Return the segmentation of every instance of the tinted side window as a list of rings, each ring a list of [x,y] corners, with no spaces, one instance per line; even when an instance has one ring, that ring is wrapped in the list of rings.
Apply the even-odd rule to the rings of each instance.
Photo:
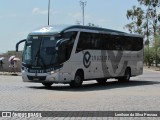
[[[60,44],[59,49],[59,61],[63,62],[69,59],[73,48],[74,42],[76,38],[77,34],[77,32],[67,32],[63,34],[63,37],[64,41]]]
[[[79,40],[77,46],[76,52],[79,52],[83,50],[89,49],[94,50],[102,48],[101,47],[99,40],[99,34],[93,33],[81,32],[80,35]]]
[[[96,33],[92,33],[91,36],[91,44],[90,42],[91,49],[96,50],[97,50],[101,49],[101,45],[99,37],[100,35]]]
[[[100,40],[101,48],[99,49],[104,50],[109,50],[110,44],[109,44],[111,40],[109,39],[111,39],[110,35],[106,34],[100,34]]]
[[[134,51],[138,51],[142,49],[143,49],[143,38],[139,38],[135,37],[134,39],[133,37],[133,46],[134,50],[133,48]]]
[[[101,34],[100,40],[101,44],[101,49],[104,50],[122,50],[122,37],[121,36],[113,35],[105,34]]]
[[[88,49],[95,50],[121,50],[136,51],[141,50],[143,47],[143,40],[142,38],[126,36],[115,35],[107,34],[101,34],[93,33],[81,32],[79,39],[79,41],[78,43],[76,52],[80,52],[80,51]]]
[[[125,36],[111,35],[110,36],[108,35],[106,36],[104,37],[106,38],[103,37],[102,46],[103,50],[123,50],[134,51],[138,51],[142,49],[143,47],[143,40],[142,38],[134,37]]]
[[[138,51],[142,49],[143,47],[143,38],[133,37],[124,36],[124,40],[123,44],[124,50],[134,51]]]
[[[79,38],[79,40],[77,46],[76,52],[79,52],[86,49],[88,44],[89,39],[90,41],[90,35],[89,37],[88,33],[81,32]]]

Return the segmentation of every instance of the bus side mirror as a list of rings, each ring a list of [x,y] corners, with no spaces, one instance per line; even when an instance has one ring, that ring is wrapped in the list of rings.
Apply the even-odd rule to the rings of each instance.
[[[20,41],[16,44],[16,52],[18,52],[19,44],[23,43],[21,42],[26,42],[26,39],[24,39]]]

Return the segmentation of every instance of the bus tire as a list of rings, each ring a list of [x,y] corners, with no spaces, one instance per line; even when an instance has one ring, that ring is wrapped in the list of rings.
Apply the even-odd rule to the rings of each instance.
[[[128,67],[125,71],[125,73],[123,77],[119,78],[118,79],[119,82],[129,82],[130,81],[131,73],[130,67],[129,69]]]
[[[98,79],[96,80],[98,84],[102,84],[100,85],[106,84],[107,79]]]
[[[84,76],[82,72],[78,71],[75,75],[74,81],[73,79],[70,83],[70,87],[81,87],[83,82]]]
[[[52,87],[50,86],[54,83],[41,83],[46,87]]]

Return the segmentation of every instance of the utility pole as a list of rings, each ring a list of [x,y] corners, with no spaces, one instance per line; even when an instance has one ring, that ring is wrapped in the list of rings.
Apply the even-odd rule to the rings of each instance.
[[[80,0],[80,5],[82,8],[82,13],[83,25],[84,27],[84,8],[86,5],[86,0],[85,2],[81,1]]]
[[[49,23],[50,21],[49,22],[50,16],[50,0],[48,0],[48,26],[51,24]]]

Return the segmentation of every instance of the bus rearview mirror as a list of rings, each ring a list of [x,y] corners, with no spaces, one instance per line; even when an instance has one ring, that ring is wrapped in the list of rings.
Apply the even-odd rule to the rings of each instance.
[[[18,52],[19,44],[24,43],[22,42],[26,42],[26,39],[24,39],[20,41],[16,44],[16,52]]]

